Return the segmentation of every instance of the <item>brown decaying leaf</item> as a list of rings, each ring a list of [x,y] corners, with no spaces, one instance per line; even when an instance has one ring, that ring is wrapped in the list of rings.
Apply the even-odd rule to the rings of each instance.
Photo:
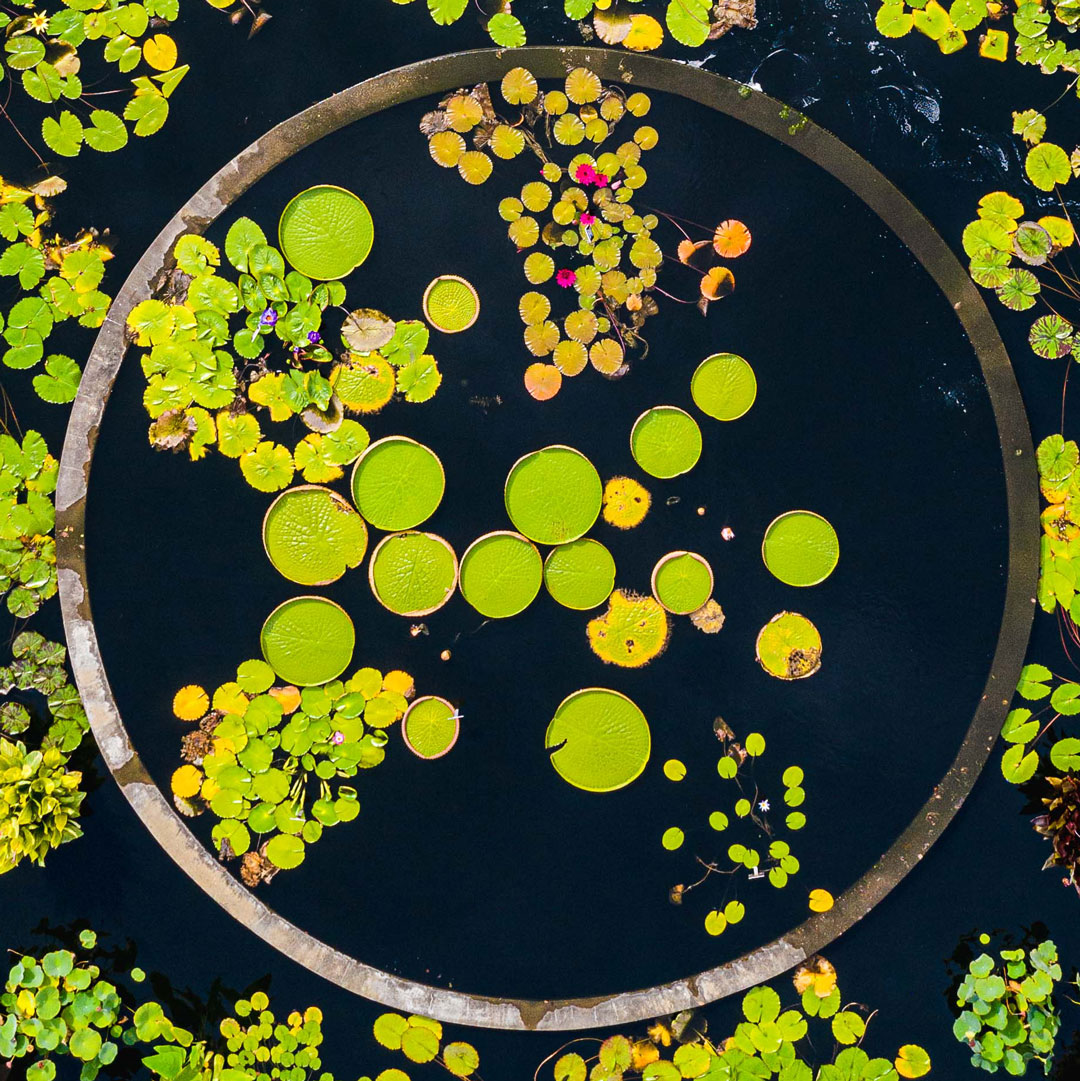
[[[593,26],[598,37],[607,45],[616,45],[621,44],[629,34],[631,27],[631,21],[630,14],[623,9],[615,8],[610,8],[605,11],[595,10],[593,16]]]
[[[373,309],[356,309],[346,317],[341,330],[341,334],[351,350],[360,353],[368,353],[378,349],[393,338],[396,327],[395,322],[384,313]]]
[[[718,633],[722,628],[726,618],[722,608],[714,599],[710,598],[702,607],[691,614],[690,618],[693,625],[703,633],[712,634]]]
[[[713,8],[709,39],[716,39],[735,27],[751,30],[756,27],[756,0],[715,0]]]
[[[695,253],[709,246],[710,241],[706,240],[698,241],[693,241],[689,239],[684,239],[679,243],[677,251],[679,261],[684,264],[690,265]]]

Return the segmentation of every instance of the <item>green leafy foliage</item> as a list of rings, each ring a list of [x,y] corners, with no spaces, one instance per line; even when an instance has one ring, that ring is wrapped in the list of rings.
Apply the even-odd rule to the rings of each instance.
[[[413,1063],[422,1064],[435,1061],[457,1077],[463,1078],[471,1076],[479,1067],[479,1054],[471,1044],[463,1042],[453,1042],[443,1045],[443,1028],[438,1021],[415,1015],[405,1017],[396,1013],[384,1013],[377,1018],[372,1029],[377,1042],[389,1050],[400,1051]]]
[[[1010,1075],[1022,1076],[1033,1059],[1041,1062],[1047,1075],[1050,1071],[1059,1022],[1053,995],[1055,987],[1062,975],[1055,944],[1048,940],[1026,952],[1022,949],[1003,949],[997,961],[990,953],[982,953],[971,961],[957,992],[956,1003],[960,1013],[953,1026],[954,1037],[972,1050],[971,1065],[992,1073],[1002,1069]]]
[[[234,273],[222,267],[222,251],[200,235],[183,235],[174,247],[175,269],[157,296],[139,302],[128,315],[128,327],[137,344],[147,350],[140,359],[147,382],[143,403],[152,421],[147,437],[156,449],[187,452],[192,461],[201,459],[215,446],[223,455],[237,459],[244,479],[259,491],[272,492],[288,487],[297,471],[311,484],[336,480],[368,443],[367,429],[344,413],[371,414],[383,408],[399,390],[405,401],[422,402],[433,396],[441,380],[435,359],[424,352],[429,338],[426,328],[416,321],[395,322],[376,312],[388,329],[382,338],[358,337],[350,315],[337,327],[343,351],[337,364],[324,339],[324,317],[344,304],[345,288],[338,280],[318,284],[287,266],[281,251],[266,242],[265,232],[251,219],[239,218],[231,225],[224,242],[224,257]],[[291,448],[264,436],[264,425],[284,423],[298,416],[311,431]]]

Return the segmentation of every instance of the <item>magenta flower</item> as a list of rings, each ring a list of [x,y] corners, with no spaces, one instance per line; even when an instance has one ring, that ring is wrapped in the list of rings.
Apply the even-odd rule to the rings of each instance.
[[[606,174],[598,173],[594,173],[593,181],[597,187],[603,187],[607,186],[609,179]]]
[[[596,219],[594,215],[586,212],[581,214],[579,218],[580,225],[589,226],[595,223]]]
[[[586,162],[579,165],[574,173],[574,178],[580,183],[586,185],[595,183],[597,174],[593,166]]]
[[[343,733],[340,731],[336,731],[332,734],[331,743],[335,745],[339,745],[343,743],[345,738]]]
[[[556,282],[560,287],[567,288],[571,287],[575,284],[577,276],[575,271],[568,269],[560,269],[556,275]]]

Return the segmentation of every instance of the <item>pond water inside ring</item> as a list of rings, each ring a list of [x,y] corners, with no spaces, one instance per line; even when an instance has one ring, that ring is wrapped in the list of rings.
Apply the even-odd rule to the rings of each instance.
[[[445,987],[534,998],[594,995],[671,980],[738,956],[802,921],[814,886],[839,894],[893,842],[949,766],[981,693],[1002,613],[1006,550],[1005,495],[997,433],[975,355],[942,294],[901,244],[852,193],[795,153],[732,119],[656,92],[648,122],[661,133],[641,202],[708,224],[735,217],[751,226],[754,247],[733,265],[738,287],[707,316],[667,302],[645,328],[651,351],[618,383],[586,371],[545,404],[525,395],[518,297],[527,287],[495,204],[534,176],[531,159],[501,164],[486,185],[473,189],[432,163],[416,121],[435,102],[414,102],[353,124],[298,154],[246,193],[208,234],[219,245],[230,222],[245,213],[271,231],[288,199],[313,184],[336,184],[360,194],[374,215],[375,244],[366,263],[346,279],[349,305],[379,308],[399,319],[419,318],[424,290],[437,274],[460,274],[478,288],[483,308],[474,328],[431,338],[445,381],[429,404],[393,403],[367,424],[374,437],[403,433],[434,449],[446,467],[446,496],[423,528],[446,538],[459,555],[481,534],[509,527],[502,496],[507,471],[524,453],[561,442],[582,450],[603,476],[637,476],[654,496],[646,522],[625,534],[599,522],[590,532],[615,555],[616,587],[647,593],[654,563],[670,550],[697,551],[710,562],[727,622],[719,635],[703,635],[679,617],[667,652],[641,670],[606,667],[586,648],[586,614],[559,607],[544,589],[522,615],[487,623],[459,595],[423,621],[431,633],[410,638],[409,624],[374,601],[362,567],[319,591],[294,586],[276,573],[261,549],[260,526],[271,497],[248,488],[234,463],[214,454],[200,464],[149,449],[141,400],[144,378],[132,357],[121,367],[97,447],[88,503],[88,572],[104,666],[134,744],[157,782],[167,789],[185,727],[170,714],[171,694],[186,682],[214,688],[259,651],[258,631],[269,611],[292,596],[317,591],[345,607],[357,625],[355,667],[406,668],[422,693],[446,697],[464,714],[456,747],[434,762],[412,756],[393,731],[386,763],[358,777],[360,818],[326,833],[299,869],[280,874],[260,895],[283,916],[343,951],[393,973]],[[717,775],[716,716],[741,735],[761,731],[769,748],[754,770],[761,797],[782,806],[781,771],[793,763],[805,769],[807,828],[788,838],[803,867],[788,886],[715,877],[675,907],[668,890],[701,876],[694,858],[721,859],[730,840],[708,828],[710,811],[732,812],[734,786]],[[652,728],[652,760],[642,776],[623,790],[598,796],[566,785],[546,759],[543,734],[559,702],[588,685],[620,690],[642,708]],[[776,515],[796,507],[820,512],[837,528],[842,556],[831,577],[809,590],[784,586],[761,563],[761,536]],[[641,473],[629,454],[633,420],[655,404],[674,404],[696,415],[704,437],[702,460],[687,474],[664,482]],[[753,660],[758,630],[785,608],[810,616],[824,638],[822,670],[790,684],[768,677]],[[745,356],[757,374],[757,401],[739,421],[720,423],[696,412],[689,389],[695,367],[717,351]],[[738,895],[748,915],[716,939],[704,932],[705,913]],[[659,839],[673,825],[686,831],[686,843],[669,853]],[[668,781],[661,766],[671,757],[687,764],[686,780]],[[192,824],[209,843],[211,815]]]

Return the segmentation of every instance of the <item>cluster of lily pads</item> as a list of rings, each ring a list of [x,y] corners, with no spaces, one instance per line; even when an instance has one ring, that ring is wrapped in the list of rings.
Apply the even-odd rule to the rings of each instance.
[[[1001,1070],[1013,1076],[1024,1076],[1032,1060],[1039,1062],[1048,1076],[1052,1070],[1054,1045],[1060,1024],[1054,994],[1062,973],[1055,944],[1047,939],[1025,952],[1022,948],[1001,950],[997,960],[989,953],[982,953],[971,961],[957,991],[956,1003],[960,1012],[953,1026],[954,1037],[972,1050],[971,1065],[991,1073]],[[981,935],[980,941],[984,946],[990,942],[989,936]]]
[[[721,866],[721,861],[696,859],[706,872],[699,880],[689,885],[677,884],[670,891],[671,903],[682,904],[689,892],[706,882],[714,873],[734,878],[744,870],[749,871],[751,880],[766,879],[773,888],[783,889],[800,869],[800,862],[792,851],[790,843],[776,836],[778,828],[769,817],[773,804],[755,776],[752,781],[753,790],[743,785],[739,775],[745,766],[755,767],[766,751],[766,740],[760,732],[750,732],[742,743],[727,723],[717,717],[713,730],[723,745],[724,753],[717,763],[717,772],[722,779],[735,781],[740,792],[731,809],[735,825],[740,822],[751,828],[746,834],[754,839],[751,845],[732,840],[726,851],[729,866]],[[783,824],[787,831],[797,832],[806,826],[804,776],[802,767],[791,765],[784,770],[780,782],[787,811]],[[729,899],[723,906],[709,910],[703,924],[710,935],[720,935],[731,925],[741,922],[745,915],[745,905],[737,899]],[[664,831],[660,842],[667,851],[677,851],[683,847],[687,836],[681,827],[671,826]],[[687,766],[678,759],[669,759],[663,766],[664,775],[673,782],[681,782],[687,775]],[[711,831],[725,834],[733,820],[727,813],[716,809],[707,816]],[[825,911],[833,905],[832,897],[826,890],[816,889],[810,893],[810,906],[813,911]]]
[[[66,183],[55,176],[25,188],[0,180],[0,236],[9,243],[0,252],[0,277],[15,278],[23,295],[5,312],[0,312],[0,327],[5,345],[1,360],[10,369],[32,369],[44,359],[43,372],[33,376],[34,391],[45,401],[62,404],[74,400],[82,370],[73,358],[56,352],[46,356],[46,343],[56,326],[72,319],[85,328],[98,328],[104,320],[112,299],[99,289],[111,253],[93,230],[85,230],[70,240],[49,232],[53,214],[49,199],[65,190]]]
[[[247,660],[237,667],[236,679],[217,687],[212,698],[197,684],[179,689],[172,705],[177,718],[199,726],[183,737],[181,748],[186,763],[172,774],[171,787],[177,808],[191,817],[208,809],[218,819],[211,836],[221,859],[241,858],[240,875],[250,887],[271,879],[278,869],[292,869],[304,861],[307,846],[318,841],[324,829],[356,818],[360,810],[356,787],[341,783],[384,761],[387,729],[402,717],[414,692],[413,678],[400,670],[384,674],[373,668],[362,668],[346,681],[335,680],[317,688],[275,684],[275,671],[263,660]]]
[[[225,239],[225,257],[237,273],[236,280],[219,273],[222,255],[216,246],[197,234],[181,237],[174,249],[175,267],[153,297],[138,303],[127,317],[136,344],[148,349],[141,361],[148,382],[143,402],[152,420],[148,435],[155,448],[186,452],[196,461],[215,446],[223,455],[237,459],[246,481],[260,491],[273,492],[289,486],[296,471],[313,484],[335,480],[369,443],[367,428],[344,413],[373,414],[398,394],[408,402],[424,402],[434,395],[442,379],[433,357],[425,352],[430,334],[422,322],[394,320],[370,308],[345,312],[337,328],[343,351],[336,357],[324,340],[324,317],[346,299],[342,279],[366,259],[374,236],[370,215],[362,201],[340,188],[324,185],[303,191],[287,205],[279,225],[280,249],[268,243],[262,229],[248,217],[235,220]],[[291,448],[266,437],[264,424],[285,422],[297,415],[310,431]]]
[[[796,971],[793,981],[798,1003],[785,1007],[778,992],[764,985],[753,988],[741,1000],[741,1019],[727,1038],[709,1038],[707,1023],[688,1010],[667,1021],[656,1021],[641,1038],[617,1034],[604,1039],[583,1037],[575,1043],[596,1043],[593,1055],[574,1050],[551,1056],[544,1076],[559,1081],[621,1081],[637,1077],[645,1081],[680,1081],[687,1078],[750,1079],[777,1077],[787,1081],[891,1081],[924,1077],[931,1069],[930,1057],[922,1047],[912,1044],[901,1045],[893,1059],[871,1056],[861,1047],[872,1012],[858,1003],[843,1005],[834,967],[825,958],[815,957]],[[804,1057],[815,1042],[819,1047],[834,1043],[839,1046],[833,1060],[813,1067]],[[827,1022],[823,1032],[811,1039],[811,1022]]]
[[[27,10],[26,14],[0,12],[0,26],[5,36],[3,56],[0,60],[0,81],[6,77],[30,97],[58,110],[41,122],[41,137],[50,150],[61,156],[74,157],[86,146],[103,153],[119,150],[128,143],[130,129],[138,136],[149,136],[161,129],[169,114],[169,99],[189,70],[187,65],[178,66],[177,42],[164,30],[179,16],[179,0],[145,0],[141,2],[107,3],[103,0],[52,0],[39,11],[35,0],[12,0],[15,7]],[[89,71],[82,66],[91,49],[95,65],[114,66],[117,74],[126,77],[141,69],[130,81],[131,90],[121,113],[101,108],[83,94],[86,80],[95,85],[103,73],[97,68]],[[89,123],[85,123],[73,108],[77,104],[87,110]]]
[[[737,27],[752,29],[756,26],[755,0],[660,0],[651,6],[656,15],[640,11],[642,0],[563,0],[566,17],[580,23],[583,35],[597,37],[607,45],[620,45],[634,51],[653,51],[664,42],[664,26],[675,41],[692,48],[699,47]],[[515,48],[527,44],[526,27],[513,12],[514,0],[499,0],[482,15],[485,28],[493,43],[504,48]],[[431,19],[438,25],[449,25],[458,21],[471,7],[469,0],[426,0]],[[398,4],[409,4],[415,0],[392,0]],[[663,25],[656,16],[663,17]]]
[[[472,1044],[462,1041],[443,1042],[443,1026],[437,1021],[417,1015],[406,1016],[391,1012],[380,1015],[373,1024],[373,1035],[378,1043],[389,1050],[400,1051],[411,1062],[418,1064],[436,1062],[454,1076],[460,1078],[474,1077],[479,1065],[479,1054]],[[381,1075],[382,1081],[409,1081],[403,1071],[390,1070]]]
[[[643,124],[614,150],[601,150],[625,117],[643,118],[652,107],[648,95],[604,84],[593,71],[580,66],[569,72],[561,89],[542,91],[532,73],[521,67],[510,70],[500,82],[501,98],[518,113],[506,116],[496,111],[487,83],[452,93],[422,119],[420,129],[428,138],[431,158],[443,168],[456,168],[466,183],[481,184],[492,175],[494,159],[512,160],[528,150],[541,165],[540,178],[524,182],[518,196],[505,197],[498,206],[511,242],[524,257],[524,275],[531,287],[552,283],[573,298],[571,307],[555,293],[527,290],[518,302],[527,350],[538,358],[525,372],[525,388],[537,400],[548,400],[560,391],[563,378],[579,375],[589,364],[607,378],[619,378],[629,370],[628,352],[648,349],[641,327],[658,309],[653,293],[665,254],[653,235],[661,220],[655,213],[637,214],[631,201],[648,179],[640,157],[658,143],[657,129]],[[734,289],[734,276],[727,266],[696,267],[702,249],[732,259],[748,250],[752,238],[743,224],[732,219],[721,224],[710,239],[695,241],[680,225],[679,261],[698,272],[701,309]],[[555,148],[589,145],[561,165],[550,156]]]

